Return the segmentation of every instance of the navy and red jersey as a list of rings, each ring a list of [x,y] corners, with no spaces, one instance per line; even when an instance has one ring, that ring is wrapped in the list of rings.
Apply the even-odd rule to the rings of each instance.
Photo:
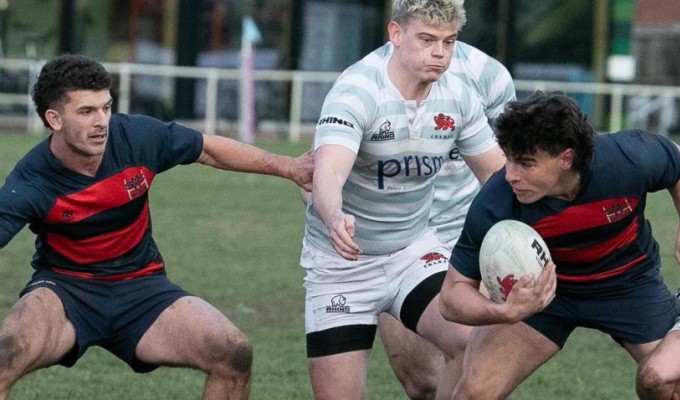
[[[148,200],[148,191],[156,175],[179,164],[188,164],[197,160],[203,148],[202,135],[198,132],[175,123],[165,123],[147,116],[115,114],[110,119],[108,140],[101,165],[94,177],[85,176],[67,168],[49,151],[49,137],[29,151],[17,164],[0,190],[0,248],[4,247],[27,223],[36,237],[36,250],[31,265],[36,270],[48,269],[68,275],[92,279],[117,280],[128,279],[162,270],[165,265],[153,239]]]
[[[575,199],[570,201],[547,197],[531,204],[520,204],[505,177],[504,168],[492,176],[474,200],[468,213],[461,237],[451,254],[451,263],[462,275],[479,281],[479,248],[486,232],[497,221],[508,219],[518,220],[529,224],[545,239],[557,268],[558,290],[582,290],[586,282],[605,290],[611,281],[606,278],[635,274],[653,268],[658,268],[660,263],[658,244],[652,235],[651,227],[644,214],[648,193],[672,187],[680,178],[680,153],[674,143],[664,137],[641,131],[626,131],[613,134],[595,135],[594,154],[590,170],[581,179],[581,187]]]

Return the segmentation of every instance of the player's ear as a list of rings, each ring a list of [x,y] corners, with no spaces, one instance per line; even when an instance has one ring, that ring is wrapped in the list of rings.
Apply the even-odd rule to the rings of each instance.
[[[387,27],[389,38],[393,45],[397,46],[400,43],[402,34],[403,34],[402,27],[395,21],[390,21]]]
[[[53,109],[48,109],[45,113],[45,117],[52,130],[59,130],[61,129],[62,121],[61,116],[59,112]]]
[[[571,169],[574,163],[575,157],[576,157],[574,149],[570,148],[563,151],[563,152],[560,156],[560,165],[561,169],[566,171],[567,170]]]

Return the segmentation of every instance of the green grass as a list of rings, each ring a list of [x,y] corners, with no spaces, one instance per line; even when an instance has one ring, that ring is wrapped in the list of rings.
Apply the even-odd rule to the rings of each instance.
[[[218,171],[196,165],[174,168],[158,177],[150,194],[155,238],[166,260],[168,273],[173,281],[217,306],[251,338],[255,352],[252,399],[310,399],[311,391],[307,376],[303,328],[303,302],[302,273],[298,260],[304,223],[304,213],[298,190],[292,182],[270,177]],[[14,400],[41,399],[199,399],[204,378],[201,373],[184,369],[161,368],[149,374],[135,374],[121,361],[99,348],[92,348],[73,368],[53,367],[35,372],[18,383],[10,398]],[[622,349],[601,333],[580,329],[573,335],[562,352],[538,371],[513,394],[512,399],[633,399],[635,364]],[[0,254],[0,316],[4,317],[32,272],[28,264],[33,248],[33,236],[25,228]],[[672,256],[672,245],[676,236],[677,220],[666,192],[650,196],[649,215],[662,248],[664,263],[663,272],[670,287],[675,288],[680,282],[680,274]],[[406,399],[390,369],[380,344],[377,342],[371,358],[368,399]],[[21,156],[43,136],[0,134],[0,176],[5,176]],[[309,143],[261,142],[260,146],[279,153],[298,154],[309,148]]]

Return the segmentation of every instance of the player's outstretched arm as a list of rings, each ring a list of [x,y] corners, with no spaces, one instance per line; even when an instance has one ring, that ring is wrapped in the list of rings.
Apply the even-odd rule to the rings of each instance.
[[[213,135],[204,135],[203,151],[197,161],[202,164],[225,170],[263,174],[281,177],[292,181],[306,190],[311,190],[314,162],[314,154],[309,151],[298,157],[293,157],[272,153],[248,144],[224,137]]]

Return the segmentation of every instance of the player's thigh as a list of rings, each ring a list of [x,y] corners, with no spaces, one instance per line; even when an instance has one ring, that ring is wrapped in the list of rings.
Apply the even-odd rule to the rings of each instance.
[[[0,357],[4,362],[11,361],[10,365],[18,370],[24,369],[28,371],[55,364],[75,346],[75,330],[73,325],[67,318],[61,300],[54,292],[46,288],[37,288],[21,297],[13,306],[6,317],[0,330]],[[4,364],[2,368],[8,368]]]
[[[559,350],[559,346],[523,322],[512,324],[503,324],[475,327],[472,332],[465,356],[463,367],[463,378],[457,390],[487,391],[485,395],[493,397],[504,398],[539,367],[556,354]]]
[[[428,340],[422,337],[403,326],[396,318],[387,313],[382,313],[379,317],[379,328],[380,336],[387,354],[391,363],[401,363],[413,367],[414,364],[421,367],[417,369],[425,373],[429,371],[437,371],[444,365],[445,359],[444,353]]]
[[[379,318],[379,332],[389,361],[397,377],[410,395],[414,393],[434,393],[437,388],[439,374],[445,369],[446,359],[444,353],[433,344],[405,327],[395,318],[387,313],[382,313]]]
[[[379,318],[379,328],[380,336],[387,354],[390,362],[395,369],[404,370],[409,370],[410,373],[421,375],[437,374],[445,364],[445,357],[444,353],[429,341],[403,326],[398,320],[389,314],[383,312]]]
[[[251,360],[250,345],[245,335],[223,314],[216,308],[201,298],[190,296],[186,296],[179,299],[161,313],[143,336],[138,345],[136,351],[136,357],[147,363],[155,365],[186,366],[206,370],[211,369],[212,363],[222,361],[224,357],[229,357],[236,368],[241,364],[244,370],[249,369]],[[235,354],[225,354],[232,350]]]
[[[358,400],[363,399],[366,387],[366,380],[368,365],[368,350],[360,350],[326,356],[316,357],[312,357],[308,359],[308,366],[309,374],[315,399],[334,400]]]

